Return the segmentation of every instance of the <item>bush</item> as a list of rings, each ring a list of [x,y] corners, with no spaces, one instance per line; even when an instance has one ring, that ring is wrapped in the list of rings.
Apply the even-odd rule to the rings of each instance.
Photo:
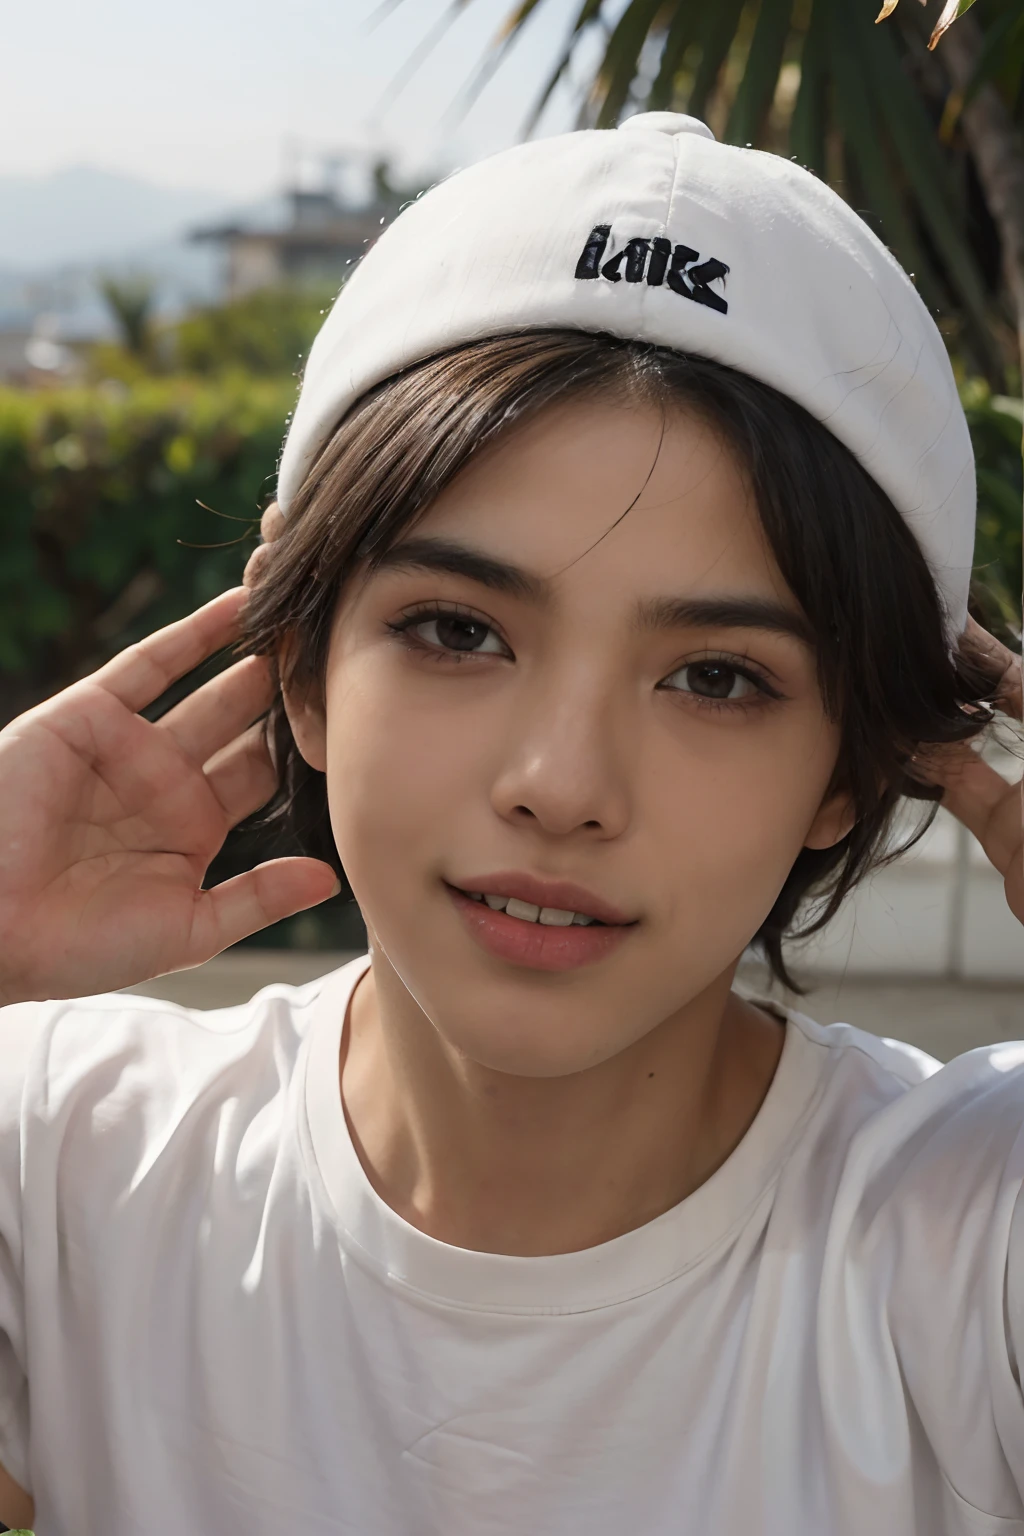
[[[258,375],[288,375],[298,371],[335,295],[334,289],[272,288],[262,289],[224,304],[198,310],[167,330],[168,351],[176,366],[184,371],[210,375],[234,368]]]
[[[131,389],[115,385],[35,393],[0,389],[0,493],[4,557],[0,565],[0,684],[7,704],[12,695],[42,697],[94,668],[125,644],[237,583],[271,487],[285,418],[295,398],[295,382],[237,379],[211,385],[188,379],[148,380]]]

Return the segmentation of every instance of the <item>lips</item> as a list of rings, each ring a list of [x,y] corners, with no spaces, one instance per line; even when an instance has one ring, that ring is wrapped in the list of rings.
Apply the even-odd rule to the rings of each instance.
[[[544,880],[526,873],[505,871],[478,877],[446,882],[455,889],[469,895],[489,895],[511,898],[537,907],[574,912],[606,925],[619,927],[632,925],[636,920],[588,890],[571,882]]]
[[[585,926],[544,924],[535,920],[526,920],[502,910],[496,910],[486,901],[468,894],[454,885],[443,882],[450,900],[471,940],[492,957],[506,963],[540,972],[568,972],[602,961],[627,942],[638,926],[635,922],[606,924],[596,919]],[[519,884],[519,889],[529,889],[544,901],[553,890],[559,893],[557,899],[579,901],[584,894],[576,887],[534,881],[531,885]],[[613,911],[587,893],[587,904],[605,911]],[[519,897],[531,912],[538,912],[539,902],[526,903],[526,897]],[[516,898],[510,898],[510,905],[516,905]],[[493,900],[498,893],[490,892]]]

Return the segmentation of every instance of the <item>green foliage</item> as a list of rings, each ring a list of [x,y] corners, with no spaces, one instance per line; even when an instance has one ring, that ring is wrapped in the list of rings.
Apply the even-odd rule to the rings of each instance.
[[[270,288],[253,292],[230,303],[200,309],[166,331],[167,349],[176,369],[209,376],[236,368],[258,376],[284,375],[297,373],[321,324],[323,316],[335,296],[332,289]]]
[[[155,292],[152,280],[146,277],[126,278],[105,277],[99,283],[100,291],[117,326],[121,346],[132,358],[145,359],[149,355],[152,337],[151,321]]]
[[[239,579],[276,464],[285,418],[295,398],[294,381],[232,379],[212,384],[190,379],[148,379],[130,389],[118,384],[35,393],[0,389],[0,500],[5,554],[0,566],[0,687],[24,695],[46,695],[93,668],[124,644],[200,604]]]
[[[974,565],[974,590],[977,596],[977,617],[984,627],[1015,649],[1021,633],[1022,549],[1021,503],[1024,492],[1021,451],[1024,408],[1020,399],[993,395],[985,383],[976,379],[963,386],[962,397],[977,458],[978,510]]]

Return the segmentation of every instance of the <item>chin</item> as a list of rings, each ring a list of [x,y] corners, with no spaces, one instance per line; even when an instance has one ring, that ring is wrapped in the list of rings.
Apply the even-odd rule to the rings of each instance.
[[[454,966],[419,993],[428,1004],[435,1030],[451,1049],[483,1069],[519,1077],[554,1078],[574,1075],[613,1057],[632,1045],[634,1037],[623,1032],[636,1022],[630,1009],[617,1006],[606,985],[582,989],[582,994],[570,999],[564,990],[517,986],[515,976],[480,981]],[[533,982],[551,980],[523,970],[522,976]]]

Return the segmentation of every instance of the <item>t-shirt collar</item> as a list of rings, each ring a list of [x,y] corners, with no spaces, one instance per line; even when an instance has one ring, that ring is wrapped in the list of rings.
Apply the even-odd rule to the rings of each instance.
[[[481,1252],[446,1245],[408,1223],[382,1200],[368,1180],[351,1141],[340,1092],[340,1051],[351,995],[371,962],[367,954],[325,977],[310,1020],[304,1094],[310,1149],[334,1225],[349,1255],[393,1286],[461,1308],[502,1313],[574,1313],[614,1305],[658,1289],[709,1259],[732,1239],[770,1191],[820,1088],[825,1056],[790,1022],[774,1078],[752,1125],[729,1157],[702,1186],[665,1213],[620,1237],[582,1251],[532,1258]]]

